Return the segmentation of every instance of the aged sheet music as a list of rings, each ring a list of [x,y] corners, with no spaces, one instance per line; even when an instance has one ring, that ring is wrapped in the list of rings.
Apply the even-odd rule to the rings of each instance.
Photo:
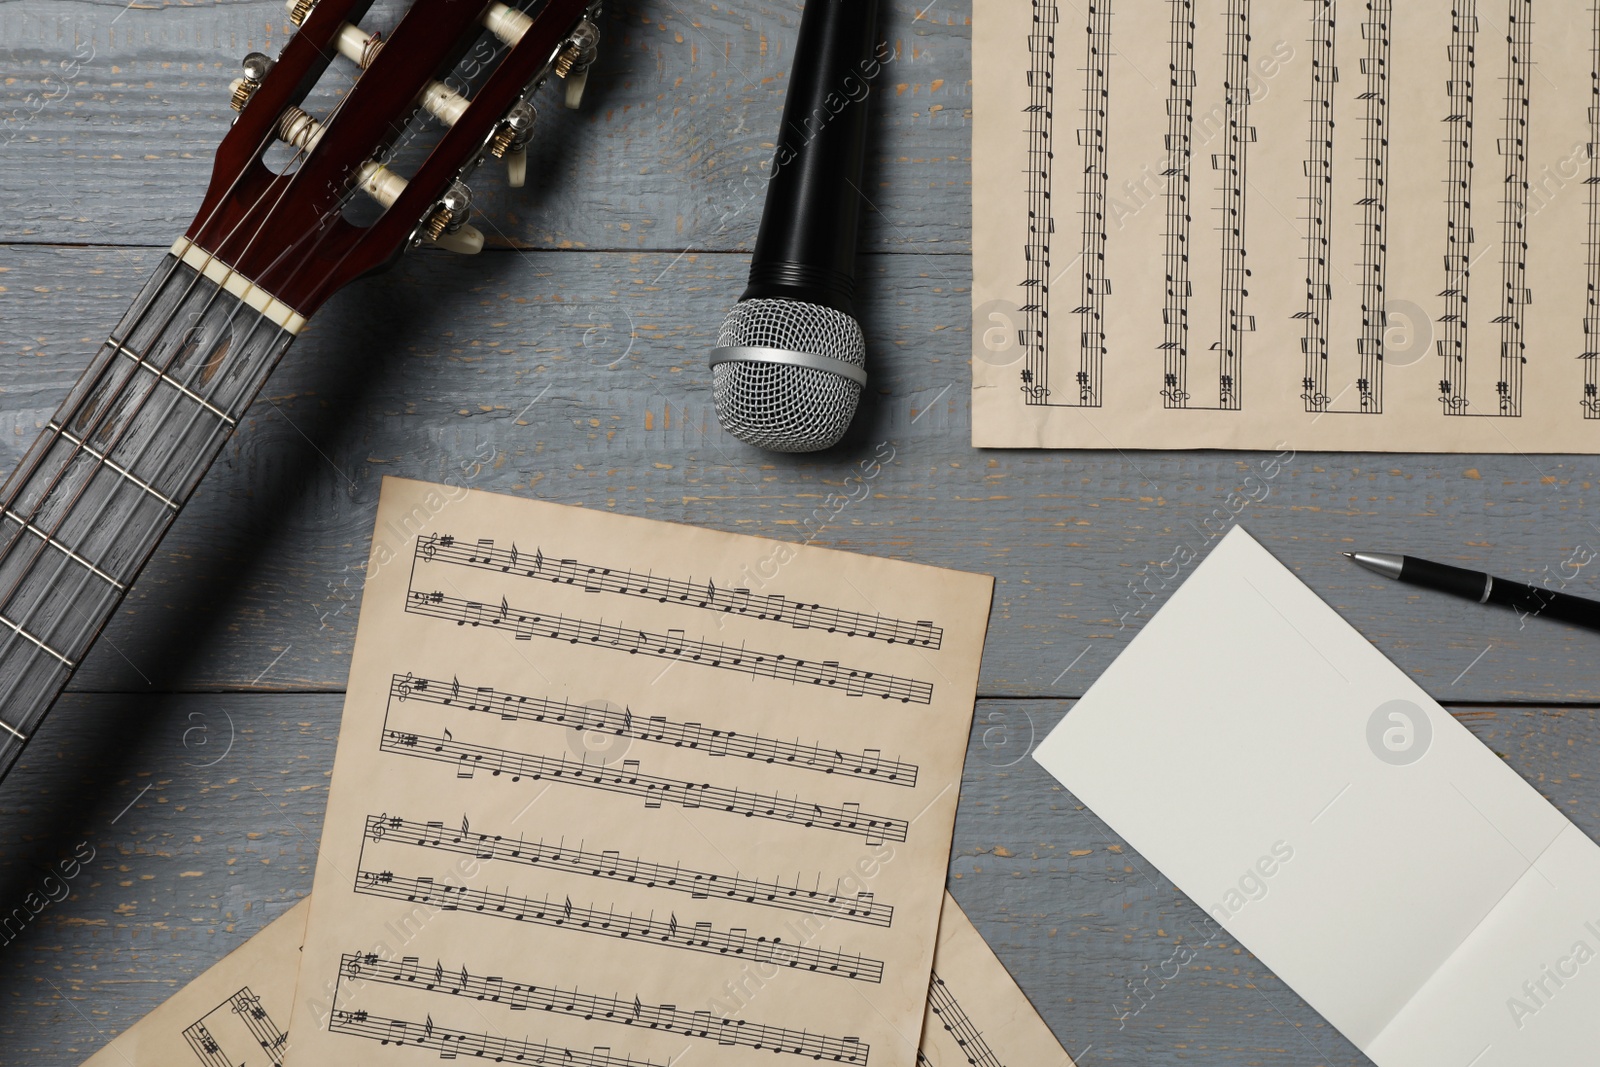
[[[675,1063],[745,1064],[754,1050],[884,1067],[914,1065],[992,582],[990,578],[391,478],[382,496],[317,873],[300,987],[337,986],[330,1005],[297,1001],[289,1067],[423,1063],[450,1054],[604,1067]]]
[[[964,1062],[972,1067],[1071,1067],[1073,1062],[954,899],[946,893],[919,1057],[922,1067],[957,1067]]]
[[[301,944],[310,906],[304,901],[179,992],[85,1063],[84,1067],[254,1067],[277,1067],[287,1040],[281,1025],[294,998]],[[953,899],[945,894],[919,1062],[934,1067],[1063,1067],[1071,1062]],[[301,990],[301,1000],[315,1003],[317,990]]]
[[[974,28],[974,445],[986,447],[1197,448],[1596,453],[1600,446],[1600,4],[1533,4],[1531,0],[978,0]]]
[[[283,1062],[287,1030],[309,905],[303,901],[255,935],[85,1062],[84,1067],[277,1067]]]

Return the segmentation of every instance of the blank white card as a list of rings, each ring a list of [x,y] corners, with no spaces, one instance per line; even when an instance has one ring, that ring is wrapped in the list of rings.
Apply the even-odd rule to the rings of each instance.
[[[1237,528],[1216,548],[1037,750],[1039,762],[1382,1067],[1512,1067],[1592,1064],[1600,1031],[1600,849],[1247,534]]]

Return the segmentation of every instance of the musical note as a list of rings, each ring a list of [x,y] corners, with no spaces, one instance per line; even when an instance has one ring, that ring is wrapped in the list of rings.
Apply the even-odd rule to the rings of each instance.
[[[834,1037],[739,1019],[711,1019],[709,1012],[684,1010],[669,1004],[646,1004],[637,994],[631,999],[582,993],[576,988],[569,989],[472,973],[462,964],[458,980],[448,988],[429,989],[435,993],[501,1005],[513,1011],[540,1011],[585,1019],[699,1037],[714,1036],[725,1045],[740,1046],[848,1064],[867,1064],[870,1046],[853,1037]],[[364,972],[368,982],[405,988],[415,987],[415,977],[398,964],[385,962]]]
[[[1254,330],[1253,318],[1245,311],[1251,272],[1247,265],[1248,172],[1249,156],[1256,134],[1249,121],[1252,101],[1250,12],[1251,0],[1226,0],[1223,17],[1226,27],[1224,99],[1226,140],[1225,153],[1213,159],[1223,178],[1220,186],[1222,247],[1221,252],[1222,299],[1218,345],[1219,407],[1234,412],[1243,407],[1244,334]]]
[[[1533,80],[1533,25],[1532,0],[1509,0],[1504,109],[1504,136],[1498,144],[1504,165],[1501,236],[1501,314],[1493,321],[1500,325],[1498,412],[1503,417],[1521,417],[1524,374],[1527,361],[1526,310],[1534,297],[1528,286],[1528,241],[1530,177],[1528,142]]]
[[[1193,163],[1194,99],[1197,82],[1195,63],[1195,23],[1191,0],[1168,0],[1171,9],[1169,21],[1169,82],[1167,104],[1166,162],[1163,168],[1165,217],[1163,259],[1165,282],[1162,314],[1164,371],[1162,394],[1164,407],[1178,410],[1189,406],[1188,369],[1190,346],[1189,306],[1192,295],[1190,248],[1193,219],[1190,197]]]
[[[957,798],[951,779],[966,749],[991,579],[472,491],[429,513],[428,485],[390,478],[379,511],[387,517],[427,512],[410,558],[371,576],[343,722],[316,908],[312,908],[298,978],[342,1015],[297,1035],[295,1055],[316,1063],[428,1055],[535,1063],[542,1051],[479,1043],[466,1031],[564,1041],[544,1062],[565,1067],[572,1057],[672,1056],[728,1067],[761,1052],[858,1067],[921,1024],[928,939],[942,904],[938,894],[903,894],[901,888],[942,878]],[[707,1000],[705,974],[744,968],[794,986],[780,1017],[761,1006],[725,1022]],[[562,1016],[519,1031],[515,1010]]]
[[[1335,105],[1338,76],[1334,0],[1312,0],[1310,118],[1304,169],[1306,181],[1305,308],[1299,315],[1305,327],[1300,343],[1305,364],[1302,398],[1309,413],[1328,411],[1329,339],[1331,323],[1334,242],[1332,236]]]
[[[931,977],[929,989],[928,1008],[939,1021],[941,1025],[956,1041],[971,1067],[1005,1067],[991,1048],[985,1038],[956,998],[951,993],[945,981],[935,972]]]
[[[881,752],[847,753],[816,743],[787,742],[729,730],[705,729],[701,724],[673,721],[659,715],[636,719],[632,710],[580,705],[556,699],[525,696],[478,686],[465,705],[468,710],[484,713],[505,721],[523,721],[635,739],[721,757],[730,756],[772,765],[881,782],[912,789],[917,784],[917,766],[881,756]],[[439,694],[439,682],[419,684],[409,676],[395,676],[390,691],[394,700],[454,706],[455,702]]]
[[[668,803],[688,808],[701,808],[847,834],[870,840],[905,841],[910,823],[902,818],[858,814],[848,806],[822,805],[789,798],[645,774],[559,757],[542,756],[457,741],[450,737],[407,735],[385,730],[379,750],[454,765],[458,778],[472,778],[479,767],[517,783],[524,777],[642,798],[650,807]]]
[[[1586,304],[1584,320],[1584,351],[1580,357],[1583,361],[1584,385],[1580,405],[1585,420],[1600,420],[1600,2],[1591,7],[1591,49],[1592,61],[1589,117],[1588,174],[1585,180],[1587,204],[1587,232],[1585,244],[1587,273]]]
[[[364,1038],[384,1044],[402,1045],[438,1051],[444,1059],[464,1055],[500,1062],[524,1062],[536,1064],[560,1064],[564,1067],[670,1067],[670,1063],[615,1054],[598,1048],[588,1052],[553,1045],[549,1042],[456,1030],[432,1024],[431,1017],[426,1024],[372,1015],[365,1011],[336,1010],[330,1017],[328,1032]]]
[[[624,653],[671,660],[750,675],[810,685],[906,703],[930,704],[933,696],[933,684],[890,674],[841,667],[838,663],[809,661],[779,653],[759,652],[686,637],[683,630],[671,629],[664,635],[601,622],[541,614],[510,606],[502,619],[479,603],[434,592],[410,589],[405,611],[471,626],[511,629],[520,640],[538,636],[575,645],[584,644]]]
[[[520,556],[515,545],[506,550],[495,549],[493,541],[480,541],[470,549],[448,535],[426,535],[418,539],[415,555],[421,560],[499,572],[546,581],[558,585],[575,585],[589,592],[613,594],[741,616],[755,620],[782,623],[798,630],[817,629],[844,636],[933,649],[941,647],[943,630],[929,621],[911,622],[816,604],[805,604],[774,593],[756,597],[747,588],[719,590],[711,579],[701,583],[611,568],[570,559],[562,560],[547,572],[541,551],[529,567],[519,566]],[[502,596],[499,615],[505,620],[511,608]]]
[[[735,957],[816,974],[875,984],[882,982],[883,962],[860,954],[783,941],[783,937],[752,937],[699,922],[692,929],[681,925],[674,918],[666,920],[574,904],[569,897],[558,903],[548,896],[538,897],[442,884],[430,877],[415,877],[382,872],[387,878],[368,877],[372,872],[358,871],[355,890],[360,894],[435,906],[448,911],[473,911],[489,917],[675,949]],[[442,970],[437,984],[442,988]]]
[[[496,861],[643,886],[650,889],[681,893],[697,899],[717,898],[766,908],[819,915],[886,928],[893,924],[894,907],[876,900],[871,893],[859,892],[853,896],[838,888],[826,890],[742,876],[722,874],[637,858],[624,858],[614,851],[595,852],[582,847],[480,832],[451,839],[437,833],[442,823],[367,816],[366,837],[371,840],[433,849]]]
[[[1076,407],[1101,407],[1106,344],[1106,302],[1112,291],[1106,256],[1108,244],[1107,195],[1110,178],[1108,156],[1111,77],[1113,0],[1090,0],[1087,12],[1086,55],[1084,67],[1084,126],[1079,129],[1079,142],[1082,150],[1081,231],[1079,262],[1083,264],[1081,301],[1074,314],[1081,316],[1079,369],[1076,375]]]
[[[1444,312],[1439,321],[1441,333],[1437,348],[1444,364],[1439,397],[1446,414],[1464,414],[1467,408],[1467,360],[1470,324],[1468,313],[1470,292],[1473,234],[1473,167],[1477,21],[1476,0],[1461,0],[1451,12],[1450,75],[1446,88],[1450,110],[1446,118],[1448,157],[1446,192],[1446,224]]]
[[[1030,64],[1026,71],[1030,102],[1025,111],[1028,123],[1027,141],[1028,235],[1023,251],[1028,274],[1024,283],[1031,291],[1018,341],[1026,351],[1022,376],[1022,393],[1027,404],[1047,403],[1050,397],[1048,352],[1051,269],[1051,241],[1055,231],[1052,201],[1054,169],[1054,77],[1056,58],[1055,34],[1059,15],[1055,0],[1032,0],[1032,24],[1028,39]]]
[[[1361,256],[1358,267],[1361,295],[1362,329],[1356,345],[1360,356],[1360,376],[1357,382],[1359,408],[1363,413],[1382,414],[1384,410],[1385,347],[1388,326],[1388,225],[1391,93],[1389,81],[1392,46],[1392,0],[1369,0],[1361,32],[1366,46],[1361,66],[1365,77],[1361,126],[1363,195],[1357,206],[1361,208]]]
[[[247,986],[231,994],[211,1011],[182,1031],[182,1038],[206,1067],[234,1067],[261,1062],[253,1054],[241,1052],[241,1046],[253,1046],[265,1054],[267,1064],[282,1065],[288,1035],[272,1018],[257,995]]]

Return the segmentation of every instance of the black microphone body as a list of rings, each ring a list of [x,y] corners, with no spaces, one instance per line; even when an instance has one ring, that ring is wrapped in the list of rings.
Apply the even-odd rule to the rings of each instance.
[[[853,315],[856,255],[860,220],[871,83],[881,67],[877,34],[879,0],[808,0],[802,17],[778,145],[747,286],[740,300],[767,298],[804,300]]]
[[[883,66],[877,36],[879,0],[808,0],[801,21],[788,92],[748,286],[721,328],[711,361],[718,418],[728,432],[748,444],[778,452],[811,452],[833,447],[846,433],[867,380],[864,337],[854,314],[855,267],[872,81]]]

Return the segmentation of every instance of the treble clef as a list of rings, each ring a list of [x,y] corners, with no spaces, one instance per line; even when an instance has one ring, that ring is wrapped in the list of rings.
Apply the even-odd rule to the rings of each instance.
[[[397,679],[396,687],[397,689],[396,699],[401,702],[405,702],[408,698],[410,693],[415,687],[415,680],[412,672],[407,672],[403,678]]]
[[[361,968],[359,958],[355,956],[352,956],[346,960],[343,973],[346,977],[353,978],[359,977],[361,973]]]

